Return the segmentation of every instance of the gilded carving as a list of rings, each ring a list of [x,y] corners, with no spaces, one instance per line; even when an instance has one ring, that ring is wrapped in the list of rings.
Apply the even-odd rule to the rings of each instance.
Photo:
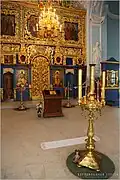
[[[27,9],[25,8],[24,18],[25,18],[24,26],[24,30],[25,38],[29,39],[30,40],[35,40],[45,42],[42,44],[46,45],[46,42],[48,45],[48,43],[53,45],[54,43],[54,46],[56,41],[59,42],[60,45],[63,45],[65,43],[66,46],[71,44],[76,45],[82,48],[86,47],[85,46],[85,20],[86,12],[84,10],[80,10],[75,13],[74,9],[67,10],[67,8],[55,7],[57,10],[57,14],[61,17],[60,22],[62,26],[62,32],[60,33],[59,34],[57,38],[52,38],[48,40],[47,38],[42,38],[36,35],[35,33],[32,37],[32,34],[28,31],[27,22],[29,20],[30,16],[33,16],[35,20],[35,17],[38,18],[38,16],[40,13],[40,9],[36,8],[36,12],[35,10],[31,8],[32,9]],[[78,41],[70,40],[66,41],[65,38],[65,34],[64,32],[65,28],[64,26],[65,22],[74,23],[78,23]],[[35,29],[34,25],[31,27]],[[36,32],[35,30],[34,33]],[[37,19],[36,20],[37,22]]]
[[[54,64],[61,65],[63,64],[62,60],[63,62],[63,58],[64,52],[63,54],[63,49],[58,45],[57,47],[56,45],[55,51],[54,60]]]
[[[4,68],[3,70],[3,74],[9,72],[11,72],[13,75],[14,71],[12,68]]]
[[[12,55],[13,55],[13,64],[16,64],[16,55],[11,53],[7,53],[3,54],[2,52],[1,57],[1,63],[6,64],[5,59],[6,56],[8,56],[8,57]],[[8,62],[7,64],[12,64]]]
[[[19,52],[20,50],[20,45],[16,44],[2,44],[1,49],[1,50],[3,53],[10,52],[10,53]]]
[[[26,45],[26,50],[28,63],[29,62],[33,59],[33,57],[40,55],[38,56],[45,56],[48,60],[50,64],[52,49],[53,47],[48,46],[34,45]]]
[[[12,55],[13,55],[13,64],[16,64],[16,53],[19,53],[20,51],[20,45],[16,44],[2,44],[1,47],[1,62],[4,63],[5,63],[4,59],[4,55],[9,55],[7,56]]]
[[[17,2],[19,3],[13,2],[2,2],[2,13],[8,15],[15,15],[15,24],[16,22],[15,37],[7,36],[1,36],[2,45],[1,50],[1,61],[4,62],[4,55],[12,54],[14,58],[14,63],[16,63],[16,54],[24,53],[27,59],[27,63],[31,62],[32,66],[32,86],[31,93],[33,99],[42,97],[41,92],[43,89],[48,88],[50,75],[49,66],[51,64],[60,64],[66,65],[66,57],[72,57],[74,66],[81,58],[85,63],[86,59],[86,37],[85,26],[86,10],[77,10],[71,7],[67,8],[68,7],[61,7],[57,5],[52,8],[56,8],[56,13],[60,18],[60,22],[62,26],[61,32],[59,33],[58,37],[49,39],[40,37],[39,34],[36,36],[30,32],[28,26],[28,22],[31,16],[37,19],[40,14],[40,9],[37,4],[29,2],[26,3],[22,1]],[[65,22],[73,24],[77,24],[78,28],[78,40],[65,40]],[[25,48],[23,51],[22,47],[23,43]],[[60,61],[56,58],[60,56]],[[73,37],[69,39],[74,39]]]
[[[82,57],[82,50],[79,48],[70,48],[62,47],[61,50],[62,53],[63,51],[64,59],[63,64],[66,65],[66,58],[69,57],[73,58],[73,65],[80,64],[76,62],[78,62],[78,58],[79,60],[81,57],[82,61],[84,61]]]
[[[32,92],[32,99],[38,99],[42,98],[42,92],[43,90],[48,88],[50,83],[49,80],[50,75],[49,72],[49,64],[46,58],[41,56],[37,56],[39,57],[34,57],[36,58],[32,59],[31,64],[32,62],[32,90],[31,88]]]
[[[26,45],[26,49],[27,57],[28,62],[30,63],[30,57],[33,57],[36,53],[36,49],[37,49],[35,45]]]

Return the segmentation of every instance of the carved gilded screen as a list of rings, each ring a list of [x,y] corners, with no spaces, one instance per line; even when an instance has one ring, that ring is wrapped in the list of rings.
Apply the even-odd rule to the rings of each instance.
[[[54,33],[50,30],[49,34],[46,35],[46,30],[40,26],[39,21],[39,17],[41,9],[25,8],[24,11],[24,35],[25,39],[35,39],[36,41],[36,38],[43,41],[44,40],[49,39],[49,43],[51,42],[52,44],[57,41],[58,42],[62,43],[66,43],[66,45],[75,44],[84,49],[85,48],[85,23],[86,11],[84,10],[79,10],[64,8],[64,9],[58,6],[59,7],[55,7],[56,9],[56,14],[58,15],[61,27],[61,31],[56,34],[56,36],[53,36]],[[84,51],[86,50],[82,50]]]
[[[36,57],[31,61],[32,65],[32,99],[41,99],[42,97],[42,91],[46,89],[48,89],[49,85],[49,80],[50,76],[49,71],[49,64],[46,58],[41,56],[38,56]]]

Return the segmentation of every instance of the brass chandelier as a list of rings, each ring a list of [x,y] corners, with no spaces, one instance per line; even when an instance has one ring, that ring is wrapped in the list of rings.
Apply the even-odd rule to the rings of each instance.
[[[38,25],[37,23],[36,25],[38,33],[39,31],[39,36],[43,36],[45,38],[53,38],[57,37],[60,32],[61,32],[62,28],[62,26],[59,21],[58,15],[56,15],[56,9],[53,9],[51,3],[48,3],[46,6],[42,7],[42,11],[39,17]],[[40,5],[39,7],[41,8]]]

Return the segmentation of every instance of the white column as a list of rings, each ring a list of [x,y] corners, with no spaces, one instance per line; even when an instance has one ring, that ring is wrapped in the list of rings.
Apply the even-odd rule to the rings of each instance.
[[[79,69],[78,72],[78,105],[80,105],[82,96],[82,69]]]
[[[86,71],[87,75],[86,73],[86,79],[88,83],[90,73],[89,69],[90,59],[90,12],[89,3],[87,7],[86,22],[86,58],[87,72]]]
[[[96,42],[99,42],[100,45],[101,57],[98,61],[97,63],[96,61],[96,74],[97,72],[96,76],[99,77],[100,77],[101,73],[101,70],[100,63],[102,60],[102,50],[104,42],[104,40],[102,38],[102,32],[103,34],[102,29],[102,24],[104,21],[104,15],[103,17],[92,15],[92,21],[91,19],[92,23],[91,22],[92,26],[92,29],[91,27],[92,31],[92,40],[91,42],[93,47],[92,46],[91,52],[92,55],[93,48],[94,46],[95,48]],[[91,59],[92,57],[92,56],[91,54]]]
[[[90,60],[89,64],[93,63],[92,53],[93,49],[93,45],[92,34],[93,28],[92,19],[90,22],[90,35],[89,33],[90,37],[90,45],[89,43],[90,51]]]
[[[101,94],[101,101],[104,106],[105,104],[105,71],[103,71],[102,74],[102,81]]]
[[[105,54],[104,60],[107,60],[107,15],[104,22],[105,24],[105,29],[104,31],[105,35],[104,36],[105,40],[104,38],[105,46],[104,44],[105,48],[104,46],[105,50],[104,48]]]

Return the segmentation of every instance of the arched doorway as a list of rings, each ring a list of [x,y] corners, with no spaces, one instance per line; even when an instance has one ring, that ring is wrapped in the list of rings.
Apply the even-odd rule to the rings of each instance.
[[[10,72],[6,72],[8,73],[4,73],[3,78],[3,99],[4,101],[9,100],[14,98],[13,83],[13,74]]]
[[[32,66],[32,98],[33,100],[37,99],[41,99],[42,97],[42,92],[44,89],[48,89],[48,88],[50,84],[50,76],[49,63],[47,58],[43,56],[37,56],[31,60]]]

